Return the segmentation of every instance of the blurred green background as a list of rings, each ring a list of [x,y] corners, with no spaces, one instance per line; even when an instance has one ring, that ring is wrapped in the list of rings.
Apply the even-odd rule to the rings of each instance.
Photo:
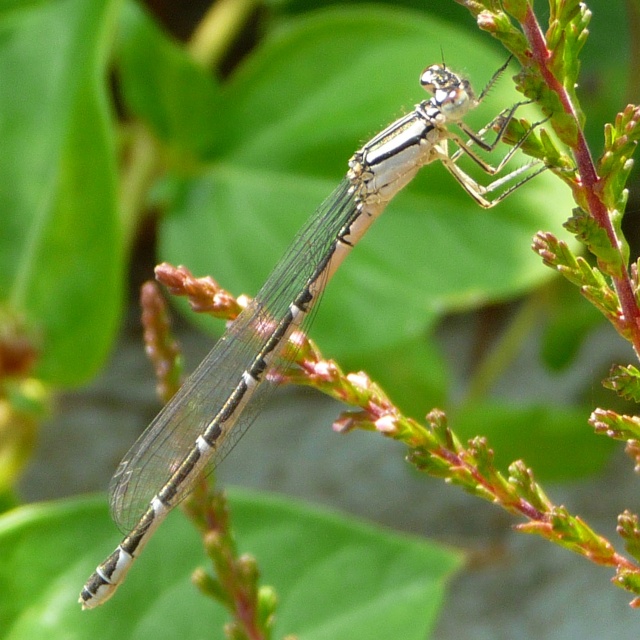
[[[0,485],[6,506],[104,489],[117,463],[157,410],[151,369],[145,361],[137,320],[137,290],[160,260],[188,266],[196,275],[211,275],[233,293],[254,295],[300,226],[344,175],[348,158],[359,145],[426,96],[416,81],[423,67],[443,59],[480,89],[507,57],[493,38],[478,31],[468,11],[454,2],[225,2],[230,27],[212,33],[209,65],[195,61],[185,45],[208,8],[207,3],[148,3],[85,0],[7,1],[0,4],[0,333],[1,370]],[[331,282],[309,333],[346,370],[366,370],[406,412],[418,419],[434,406],[445,409],[458,436],[487,435],[501,467],[521,457],[571,510],[590,513],[613,536],[615,514],[633,503],[631,465],[603,438],[595,437],[585,421],[596,406],[633,412],[599,385],[611,363],[631,360],[632,351],[573,288],[557,279],[528,248],[532,235],[541,228],[571,241],[561,226],[572,209],[568,189],[549,175],[542,176],[492,211],[481,211],[440,166],[430,166],[395,200]],[[463,574],[431,637],[459,637],[473,625],[480,637],[577,637],[587,611],[604,624],[597,637],[627,637],[626,594],[612,592],[607,574],[546,546],[510,537],[509,518],[430,479],[417,478],[402,461],[402,450],[367,433],[340,438],[329,430],[341,407],[304,389],[281,392],[219,472],[221,480],[323,503],[386,525],[474,550],[483,569]],[[587,117],[586,132],[595,158],[602,147],[603,125],[629,102],[638,102],[637,5],[595,1],[578,94]],[[195,316],[178,303],[175,317],[190,371],[224,329],[222,323]],[[506,76],[468,121],[477,128],[518,98]],[[624,231],[637,255],[637,199],[634,174]],[[556,606],[563,623],[530,636],[522,630]],[[575,590],[590,584],[588,606],[560,608],[557,594],[576,601]],[[117,532],[106,529],[105,550],[117,543]]]

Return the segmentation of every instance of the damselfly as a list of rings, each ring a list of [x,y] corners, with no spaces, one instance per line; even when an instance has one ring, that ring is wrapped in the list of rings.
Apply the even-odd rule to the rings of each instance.
[[[251,424],[271,383],[267,381],[269,371],[280,366],[278,361],[293,331],[299,328],[338,266],[392,199],[411,180],[422,166],[439,160],[471,197],[484,208],[492,207],[542,170],[546,167],[533,161],[483,186],[456,164],[465,155],[492,177],[500,172],[526,137],[510,149],[495,167],[484,160],[474,147],[491,152],[501,140],[516,110],[524,103],[518,103],[500,113],[477,133],[463,123],[462,118],[480,103],[507,65],[502,66],[477,98],[468,82],[438,63],[423,71],[419,82],[433,96],[375,136],[350,158],[347,175],[301,230],[254,300],[246,307],[191,376],[140,437],[122,461],[111,483],[111,510],[115,522],[129,534],[86,582],[79,599],[84,608],[93,608],[108,600],[124,579],[133,562],[170,510],[189,493],[200,474],[212,470]],[[489,130],[496,130],[496,139],[488,144],[483,137]],[[489,195],[519,177],[517,181],[490,200]],[[449,123],[457,126],[458,132],[447,129]]]

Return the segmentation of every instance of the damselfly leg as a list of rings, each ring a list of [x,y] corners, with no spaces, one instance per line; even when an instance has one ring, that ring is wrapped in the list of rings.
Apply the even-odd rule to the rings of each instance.
[[[477,133],[465,126],[459,127],[470,137],[466,141],[459,135],[449,131],[448,139],[458,148],[451,156],[447,155],[441,158],[442,163],[449,172],[469,195],[483,208],[491,208],[499,203],[516,190],[547,169],[546,165],[538,160],[533,160],[522,165],[485,185],[480,183],[470,175],[457,164],[458,160],[464,156],[468,157],[487,174],[491,176],[497,175],[512,158],[533,131],[545,121],[541,121],[533,124],[524,135],[509,150],[495,166],[489,163],[472,149],[471,145],[475,143],[487,152],[493,151],[502,140],[516,109],[526,103],[519,103],[506,112],[502,112],[482,129]],[[481,136],[502,120],[496,138],[491,144],[484,141]],[[492,199],[488,199],[486,196],[519,177],[524,176]]]
[[[513,157],[536,128],[543,124],[546,120],[539,121],[531,125],[525,133],[509,150],[495,166],[483,159],[472,147],[474,143],[484,151],[491,153],[503,139],[509,125],[519,107],[529,104],[529,100],[517,103],[508,109],[503,110],[481,129],[476,132],[462,122],[456,124],[468,137],[467,141],[453,131],[448,138],[457,146],[457,150],[447,159],[443,159],[443,164],[455,179],[480,206],[487,208],[494,206],[530,180],[548,168],[538,160],[528,162],[486,185],[480,184],[465,171],[457,165],[457,161],[464,156],[469,158],[487,174],[491,176],[497,175]],[[522,175],[535,167],[537,167],[490,201],[485,196]],[[489,144],[483,137],[486,133],[498,127],[495,139]]]

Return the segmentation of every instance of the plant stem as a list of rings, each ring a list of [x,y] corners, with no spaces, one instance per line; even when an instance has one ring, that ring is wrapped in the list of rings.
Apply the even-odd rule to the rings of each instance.
[[[544,35],[529,4],[522,27],[531,45],[531,53],[546,83],[558,96],[566,112],[573,117],[577,125],[577,138],[573,151],[580,178],[573,189],[578,203],[583,203],[600,227],[605,230],[612,246],[618,255],[619,275],[611,274],[614,286],[618,295],[622,316],[619,321],[627,330],[636,355],[640,360],[640,312],[635,296],[634,289],[621,248],[625,243],[618,237],[607,208],[598,196],[598,185],[599,179],[585,136],[569,94],[547,66],[550,56]]]
[[[534,295],[524,301],[512,319],[506,331],[502,333],[497,343],[475,369],[472,376],[466,393],[456,411],[464,411],[464,408],[477,402],[486,395],[488,391],[497,379],[513,360],[522,347],[524,338],[529,335],[537,317],[537,313],[540,307],[538,298]]]
[[[219,0],[211,6],[194,31],[188,45],[188,50],[196,61],[209,68],[217,66],[248,19],[259,5],[255,0]]]
[[[137,228],[139,219],[141,219],[149,190],[159,169],[159,150],[156,142],[143,125],[139,123],[134,123],[129,130],[131,142],[127,149],[127,158],[122,164],[119,186],[119,212],[124,235],[128,248],[133,241]]]

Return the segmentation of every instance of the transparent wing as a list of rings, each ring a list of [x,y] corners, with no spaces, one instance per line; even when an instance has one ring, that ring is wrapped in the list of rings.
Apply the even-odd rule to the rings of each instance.
[[[275,326],[286,314],[291,303],[301,291],[317,278],[341,229],[357,216],[355,200],[349,192],[350,182],[345,178],[319,208],[299,233],[256,297],[231,325],[198,367],[130,449],[118,467],[110,486],[110,502],[112,517],[122,531],[128,533],[135,525],[153,498],[169,479],[172,473],[194,447],[195,442],[225,402],[268,339],[264,331],[265,325]],[[232,429],[217,442],[208,467],[211,471],[227,455],[256,417],[262,404],[274,385],[264,375],[259,386]],[[187,495],[196,478],[184,484],[178,502]],[[312,314],[307,314],[306,324]]]

